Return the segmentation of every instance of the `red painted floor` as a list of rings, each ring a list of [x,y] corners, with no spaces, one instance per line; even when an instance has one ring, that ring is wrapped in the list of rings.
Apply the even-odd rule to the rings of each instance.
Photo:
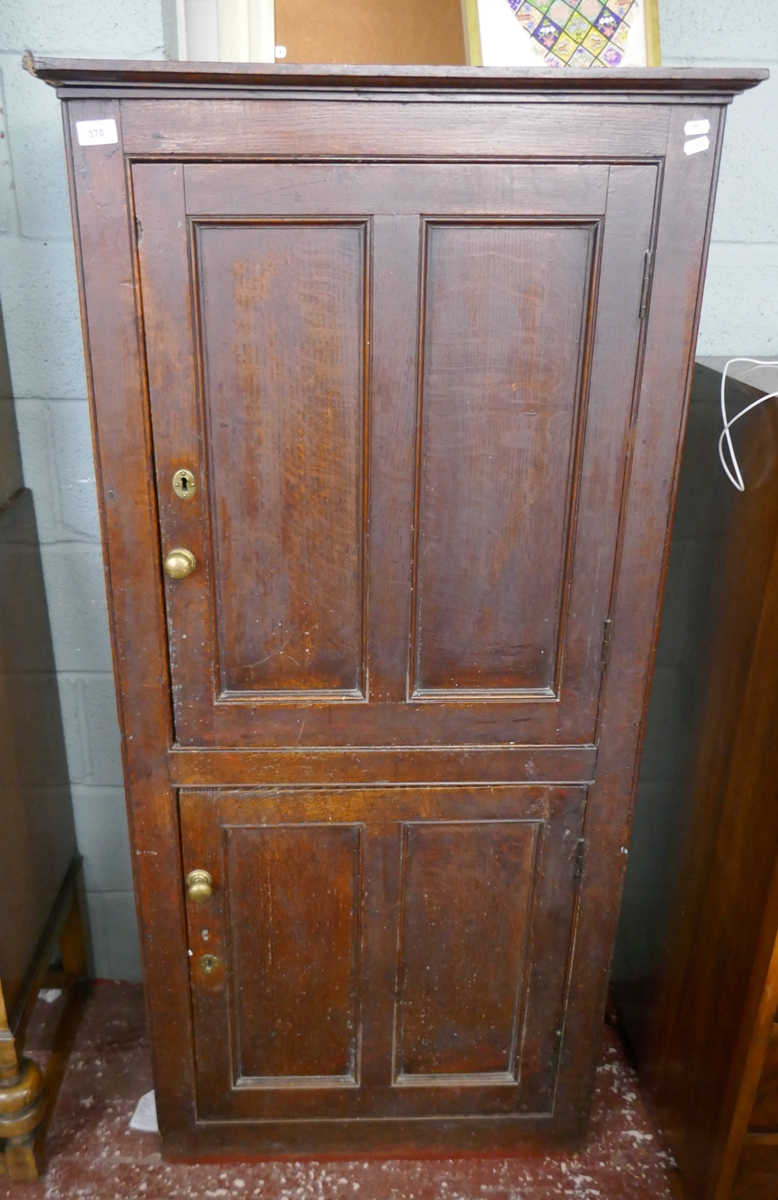
[[[580,1153],[498,1159],[344,1162],[330,1163],[272,1162],[230,1166],[168,1165],[161,1158],[158,1136],[129,1130],[129,1122],[138,1100],[152,1085],[141,989],[124,985],[102,985],[92,995],[60,1093],[49,1133],[49,1167],[46,1177],[34,1185],[12,1185],[0,1178],[0,1200],[16,1196],[16,1200],[201,1200],[376,1200],[565,1200],[674,1200],[669,1178],[670,1159],[613,1030],[606,1027],[588,1140]],[[46,1019],[54,1014],[41,1012],[31,1030],[31,1042],[44,1037]]]

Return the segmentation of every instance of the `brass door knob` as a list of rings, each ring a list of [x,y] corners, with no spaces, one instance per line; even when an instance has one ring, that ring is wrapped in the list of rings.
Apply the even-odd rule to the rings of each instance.
[[[212,885],[212,877],[209,872],[203,869],[195,869],[188,874],[187,879],[187,885],[188,895],[191,900],[197,902],[203,901],[210,898],[213,890]]]
[[[163,563],[166,574],[173,579],[182,579],[191,574],[196,565],[196,559],[192,552],[184,548],[175,548],[167,553]]]

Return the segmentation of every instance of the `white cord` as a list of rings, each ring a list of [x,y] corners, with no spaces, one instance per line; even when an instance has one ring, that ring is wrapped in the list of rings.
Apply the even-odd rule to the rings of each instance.
[[[718,442],[718,452],[723,469],[730,481],[737,490],[744,493],[745,485],[735,452],[730,432],[731,427],[752,409],[769,400],[778,397],[778,391],[761,396],[752,402],[739,412],[730,420],[726,412],[725,391],[728,371],[733,363],[749,363],[759,366],[778,366],[778,361],[767,361],[744,357],[736,357],[728,360],[723,369],[721,381],[720,398],[723,429]],[[734,474],[725,460],[724,447],[725,441]]]

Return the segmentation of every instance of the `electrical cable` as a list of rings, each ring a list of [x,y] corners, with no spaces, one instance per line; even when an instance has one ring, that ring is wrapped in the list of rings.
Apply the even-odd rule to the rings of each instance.
[[[733,425],[750,411],[769,400],[778,397],[778,391],[761,396],[749,404],[729,420],[727,416],[725,395],[727,376],[730,367],[735,363],[749,363],[758,366],[778,366],[778,361],[768,361],[745,357],[736,357],[728,360],[723,369],[721,381],[720,398],[723,429],[718,442],[718,453],[723,468],[729,480],[738,491],[745,492],[745,484],[735,451],[730,432]],[[724,450],[725,441],[734,475],[725,459]]]

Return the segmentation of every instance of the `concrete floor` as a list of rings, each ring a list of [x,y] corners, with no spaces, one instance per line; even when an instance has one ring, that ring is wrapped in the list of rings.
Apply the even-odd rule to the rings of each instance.
[[[12,1185],[0,1177],[0,1200],[156,1200],[161,1197],[182,1200],[358,1200],[672,1200],[671,1160],[614,1031],[606,1027],[587,1143],[580,1153],[493,1159],[356,1161],[352,1162],[276,1162],[224,1165],[169,1165],[162,1160],[157,1135],[132,1131],[128,1125],[139,1098],[153,1086],[140,987],[107,984],[98,986],[91,996],[51,1123],[48,1142],[49,1165],[46,1177],[36,1184]],[[45,1042],[45,1028],[57,1014],[40,1011],[30,1033],[31,1053]]]

